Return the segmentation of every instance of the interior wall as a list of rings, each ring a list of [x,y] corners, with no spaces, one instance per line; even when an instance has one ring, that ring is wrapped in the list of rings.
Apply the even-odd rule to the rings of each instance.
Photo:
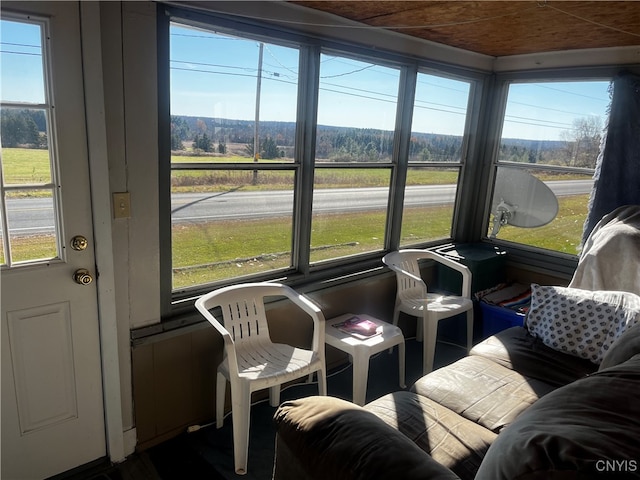
[[[103,64],[106,130],[109,168],[109,188],[112,193],[128,192],[131,200],[131,215],[127,218],[112,218],[112,240],[114,253],[115,297],[118,331],[119,365],[121,382],[123,427],[125,431],[133,431],[127,453],[131,453],[136,441],[132,384],[130,330],[138,326],[159,323],[160,317],[158,198],[157,166],[158,162],[156,36],[156,5],[151,2],[100,2],[100,18]]]
[[[107,156],[109,160],[109,188],[111,192],[126,191],[126,172],[123,123],[124,113],[122,75],[122,39],[120,6],[116,3],[100,4],[103,69],[103,83],[105,102],[105,116],[107,143]],[[128,237],[129,223],[128,219],[113,219],[112,223],[112,244],[114,253],[115,303],[118,331],[119,366],[122,392],[121,404],[124,431],[134,428],[134,417],[131,399],[131,372],[129,347],[128,274],[126,267],[127,256],[122,254],[128,251]]]

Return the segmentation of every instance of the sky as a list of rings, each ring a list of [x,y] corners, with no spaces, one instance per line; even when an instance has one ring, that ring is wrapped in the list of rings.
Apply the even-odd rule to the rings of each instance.
[[[260,42],[174,25],[171,29],[170,45],[171,91],[171,114],[253,120],[258,116],[263,121],[295,122],[299,53],[297,48],[264,43],[262,47],[262,74],[260,88],[260,108],[256,113],[257,77],[260,49]],[[394,130],[400,71],[396,69],[323,52],[321,57],[318,123],[335,126]],[[607,81],[599,82],[563,82],[540,84],[513,84],[509,93],[503,137],[558,140],[565,131],[570,130],[575,119],[595,115],[601,117],[604,126],[609,98]],[[37,26],[2,20],[0,27],[0,90],[3,101],[44,102],[40,30]],[[422,73],[418,76],[412,131],[417,132],[462,135],[470,89],[468,82]]]
[[[21,23],[2,20],[0,24],[0,88],[2,101],[24,101],[32,103],[45,103],[43,84],[44,80],[43,72],[41,40],[40,35],[41,29],[38,25]]]
[[[247,120],[254,120],[260,45],[257,41],[235,38],[173,24],[171,31],[171,106],[173,114],[199,116],[217,116]],[[400,73],[397,69],[324,53],[321,57],[318,123],[323,125],[394,130],[397,97]],[[562,82],[542,84],[515,84],[510,89],[503,134],[507,138],[519,138],[560,140],[563,132],[571,129],[575,118],[601,116],[603,126],[609,101],[607,81],[597,82]],[[467,82],[422,73],[418,76],[412,131],[417,132],[463,135],[465,116],[471,85]],[[264,43],[259,118],[263,120],[295,121],[298,61],[298,50]]]

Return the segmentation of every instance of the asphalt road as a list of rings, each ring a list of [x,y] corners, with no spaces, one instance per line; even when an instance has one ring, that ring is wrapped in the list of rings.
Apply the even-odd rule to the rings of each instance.
[[[196,193],[174,194],[171,199],[173,223],[206,222],[229,218],[255,218],[273,216],[291,215],[293,206],[293,191],[252,191],[246,192],[238,191],[209,194]],[[388,201],[388,188],[348,188],[316,190],[314,197],[314,212],[318,213],[363,211],[385,209]],[[24,235],[53,232],[54,217],[52,200],[39,198],[22,198],[20,199],[7,199],[7,208],[10,230],[13,235]],[[455,186],[451,185],[407,187],[405,197],[405,206],[418,206],[450,204],[454,202]],[[590,193],[593,183],[590,179],[574,181],[556,181],[547,183],[556,196]],[[136,208],[134,199],[132,210]]]

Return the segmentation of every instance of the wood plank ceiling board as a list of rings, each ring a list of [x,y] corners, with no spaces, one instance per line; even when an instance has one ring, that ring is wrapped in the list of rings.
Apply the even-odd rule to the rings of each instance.
[[[640,2],[636,1],[392,1],[303,1],[289,2],[302,6],[326,12],[376,28],[381,28],[495,57],[545,52],[640,45]]]

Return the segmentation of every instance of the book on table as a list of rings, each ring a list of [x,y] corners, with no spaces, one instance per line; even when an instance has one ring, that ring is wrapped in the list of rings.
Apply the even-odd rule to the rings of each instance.
[[[370,320],[356,316],[352,316],[341,322],[333,324],[334,327],[343,332],[352,335],[357,338],[364,339],[381,334],[383,330],[383,327]]]

